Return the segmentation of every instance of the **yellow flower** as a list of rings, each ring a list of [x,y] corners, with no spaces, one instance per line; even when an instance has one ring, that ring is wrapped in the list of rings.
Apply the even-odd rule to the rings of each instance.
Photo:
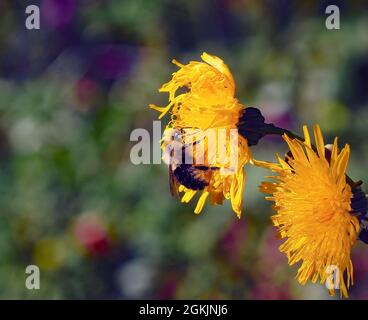
[[[330,286],[329,290],[331,295],[335,294],[331,280],[331,272],[335,270],[336,279],[335,284],[339,283],[340,295],[347,297],[349,286],[353,284],[353,266],[350,256],[350,252],[356,241],[360,227],[358,219],[352,214],[351,201],[353,194],[350,186],[346,180],[346,170],[348,164],[350,149],[348,144],[339,152],[336,137],[331,151],[326,150],[320,126],[316,125],[314,131],[316,150],[312,147],[308,130],[306,126],[303,127],[305,142],[296,139],[292,139],[285,135],[283,137],[291,150],[284,161],[277,155],[278,164],[256,161],[256,164],[270,169],[279,175],[273,177],[277,182],[263,182],[259,190],[272,196],[265,198],[273,201],[276,214],[272,216],[273,225],[277,226],[279,237],[287,239],[280,247],[280,251],[285,253],[288,259],[289,266],[301,261],[297,276],[299,282],[304,285],[309,279],[314,283],[318,280],[322,283],[327,282]]]
[[[181,199],[182,202],[188,202],[200,191],[202,192],[195,209],[195,213],[200,213],[207,198],[209,197],[211,204],[222,204],[224,199],[230,199],[234,211],[240,218],[242,203],[242,197],[245,181],[245,173],[243,167],[252,157],[245,137],[238,134],[238,122],[245,113],[243,105],[234,97],[235,91],[235,83],[231,72],[222,60],[218,57],[203,53],[201,57],[203,62],[192,61],[185,65],[173,60],[180,69],[172,75],[172,79],[161,87],[159,92],[169,92],[169,104],[163,108],[151,104],[150,107],[160,112],[160,118],[170,111],[171,117],[164,134],[162,149],[169,165],[171,188],[174,193],[184,193]],[[178,149],[182,149],[193,161],[189,164],[179,156],[172,156],[173,151],[179,143]],[[196,150],[203,150],[204,156],[199,159]]]

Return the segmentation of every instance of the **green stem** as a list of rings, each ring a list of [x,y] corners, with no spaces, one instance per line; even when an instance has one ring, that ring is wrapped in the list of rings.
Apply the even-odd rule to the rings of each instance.
[[[272,124],[266,124],[266,128],[265,133],[268,134],[284,135],[285,134],[291,138],[297,139],[303,141],[305,141],[306,140],[302,137],[286,129],[281,128],[276,126]]]

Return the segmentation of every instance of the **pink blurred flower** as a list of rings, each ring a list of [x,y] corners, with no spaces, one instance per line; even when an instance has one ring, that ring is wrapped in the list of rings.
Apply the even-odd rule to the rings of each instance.
[[[286,284],[277,285],[271,282],[259,280],[252,290],[251,291],[251,295],[252,299],[261,300],[291,300],[292,296],[290,292],[289,291],[289,286]]]
[[[99,100],[100,94],[100,89],[97,83],[93,80],[86,77],[83,77],[76,82],[74,88],[74,99],[77,105],[78,110],[84,112],[94,108],[94,107]]]
[[[228,262],[232,264],[236,264],[242,261],[239,259],[244,249],[244,245],[245,245],[248,234],[247,229],[248,229],[247,224],[243,218],[239,220],[233,220],[219,241],[219,248],[220,252]]]
[[[62,28],[70,24],[74,16],[76,9],[78,0],[43,0],[41,6],[41,13],[46,24],[54,28]]]
[[[96,79],[107,80],[114,80],[120,77],[128,74],[132,66],[133,60],[132,54],[130,52],[129,48],[122,46],[115,45],[111,44],[112,45],[107,45],[99,46],[96,51],[92,60],[91,67],[89,74],[93,75]]]
[[[92,214],[87,214],[79,217],[75,223],[73,228],[74,236],[77,242],[86,252],[88,254],[95,256],[99,256],[104,255],[110,252],[111,246],[111,238],[108,232],[108,230],[105,224],[99,216]]]
[[[178,284],[178,275],[174,274],[169,276],[165,279],[165,280],[162,286],[159,290],[157,294],[157,298],[160,299],[175,299],[175,295],[177,290]]]
[[[272,276],[276,272],[278,268],[287,265],[287,260],[283,254],[279,250],[279,246],[283,243],[276,239],[275,232],[274,228],[269,228],[265,232],[263,245],[262,243],[259,261],[259,270],[267,276]]]

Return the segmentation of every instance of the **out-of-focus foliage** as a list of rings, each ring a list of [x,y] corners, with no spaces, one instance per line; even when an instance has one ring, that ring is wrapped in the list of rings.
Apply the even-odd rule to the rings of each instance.
[[[368,11],[364,1],[338,2],[341,12],[341,30],[326,30],[325,23],[327,1],[264,1],[220,0],[216,1],[82,0],[34,0],[41,8],[41,29],[30,31],[24,27],[25,1],[1,0],[0,8],[0,298],[204,298],[249,299],[328,298],[326,288],[318,285],[299,286],[294,279],[296,268],[288,266],[285,257],[278,252],[278,244],[269,218],[272,210],[258,191],[258,186],[266,171],[249,166],[245,195],[245,212],[240,221],[235,218],[229,205],[214,207],[206,206],[200,216],[193,215],[193,207],[181,204],[169,196],[166,165],[133,165],[130,161],[130,133],[136,127],[150,130],[157,114],[146,107],[150,103],[163,104],[166,97],[156,90],[169,79],[175,67],[169,63],[173,57],[185,62],[198,59],[203,50],[222,57],[233,71],[237,86],[237,95],[246,106],[259,106],[268,121],[300,132],[301,124],[319,123],[331,141],[336,134],[340,137],[340,144],[350,143],[352,150],[349,175],[367,182],[368,135]],[[354,250],[355,284],[351,292],[351,298],[367,298],[368,259],[366,246],[359,245]],[[267,139],[253,149],[256,159],[271,160],[275,151],[282,154],[286,149],[279,139]],[[25,289],[25,267],[32,263],[41,268],[41,290]]]

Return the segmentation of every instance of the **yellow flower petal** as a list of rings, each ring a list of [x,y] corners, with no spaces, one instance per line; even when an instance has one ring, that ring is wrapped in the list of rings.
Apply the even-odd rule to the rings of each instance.
[[[200,197],[198,201],[197,205],[194,211],[195,214],[199,214],[202,210],[206,200],[209,194],[209,192],[205,191],[204,191]]]

